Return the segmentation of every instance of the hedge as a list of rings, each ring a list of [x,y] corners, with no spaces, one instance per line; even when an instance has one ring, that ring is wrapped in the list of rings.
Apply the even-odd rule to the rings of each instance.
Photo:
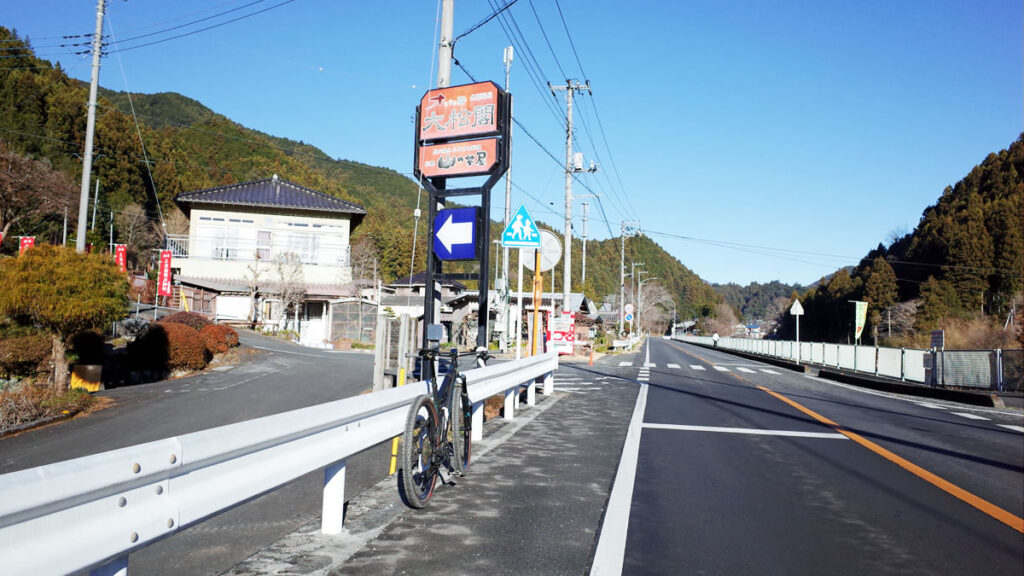
[[[187,370],[196,371],[205,367],[209,359],[208,352],[198,331],[184,324],[169,322],[160,322],[138,339],[128,345],[128,353],[133,364],[139,369],[162,371]]]
[[[181,324],[189,326],[198,331],[207,326],[212,325],[212,322],[202,315],[194,312],[178,312],[161,319],[160,322]]]
[[[46,369],[45,364],[49,361],[52,351],[52,339],[44,335],[39,334],[0,339],[0,372],[7,377],[20,376],[32,376]]]
[[[238,334],[231,326],[216,324],[212,324],[202,328],[199,332],[199,334],[208,350],[215,354],[226,352],[229,348],[236,347],[240,344]]]

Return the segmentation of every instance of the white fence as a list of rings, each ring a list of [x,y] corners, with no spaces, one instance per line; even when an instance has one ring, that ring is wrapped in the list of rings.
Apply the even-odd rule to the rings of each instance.
[[[757,354],[787,360],[872,374],[907,381],[953,387],[1001,390],[1020,390],[1024,385],[1024,350],[936,350],[904,349],[808,342],[772,341],[737,338],[721,338],[718,343],[719,348]],[[713,338],[696,336],[676,336],[677,340],[714,346]]]
[[[62,574],[92,570],[96,574],[126,574],[129,553],[318,469],[324,469],[322,532],[342,532],[346,458],[401,434],[412,399],[429,391],[427,383],[419,382],[401,387],[26,470],[0,475],[0,553],[3,574]],[[466,371],[469,397],[473,403],[473,437],[479,439],[483,425],[483,401],[491,395],[505,393],[507,418],[512,418],[515,395],[523,385],[532,405],[537,383],[543,383],[545,395],[551,393],[558,360],[555,352]]]

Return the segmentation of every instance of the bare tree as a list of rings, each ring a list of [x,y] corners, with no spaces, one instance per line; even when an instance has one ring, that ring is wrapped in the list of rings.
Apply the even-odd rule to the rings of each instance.
[[[52,168],[48,162],[36,161],[11,151],[0,143],[0,234],[7,237],[12,226],[21,220],[35,216],[61,212],[67,207],[77,207],[75,185],[68,177]]]
[[[367,288],[375,287],[376,282],[378,257],[373,239],[364,237],[359,239],[351,246],[350,257],[350,262],[353,283],[356,287],[357,294]]]
[[[256,250],[252,263],[247,265],[245,277],[246,282],[250,295],[250,311],[248,319],[252,328],[256,328],[256,324],[259,320],[259,307],[261,283],[262,277],[265,271],[261,266],[260,253]]]
[[[674,302],[668,290],[663,286],[653,282],[643,284],[641,289],[638,308],[643,328],[652,333],[656,332],[663,332],[669,319]]]
[[[273,293],[282,300],[284,307],[283,313],[287,324],[287,311],[292,310],[295,331],[299,332],[299,319],[300,307],[306,292],[306,286],[303,271],[303,265],[299,255],[293,252],[277,254],[274,259],[275,284]]]

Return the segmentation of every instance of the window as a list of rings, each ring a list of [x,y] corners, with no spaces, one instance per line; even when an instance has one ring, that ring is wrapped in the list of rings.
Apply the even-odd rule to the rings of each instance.
[[[258,258],[262,260],[269,260],[271,257],[271,231],[257,231],[257,243],[256,245]]]

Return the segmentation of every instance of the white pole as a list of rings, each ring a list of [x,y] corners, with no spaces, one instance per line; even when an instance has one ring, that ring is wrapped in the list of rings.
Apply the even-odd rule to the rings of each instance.
[[[84,253],[86,245],[86,228],[88,220],[89,184],[90,182],[94,136],[95,130],[95,114],[102,43],[102,36],[105,0],[97,0],[97,13],[95,29],[92,41],[92,68],[88,107],[85,148],[82,158],[83,162],[79,214],[77,225],[76,250]]]
[[[442,88],[450,86],[453,40],[454,0],[442,0],[441,23],[441,30],[438,57],[439,59],[437,88]]]
[[[516,319],[514,324],[516,331],[516,359],[521,359],[521,339],[522,337],[521,322],[523,311],[523,274],[524,268],[522,256],[524,252],[520,249],[517,256],[518,264],[517,299],[517,310]]]

